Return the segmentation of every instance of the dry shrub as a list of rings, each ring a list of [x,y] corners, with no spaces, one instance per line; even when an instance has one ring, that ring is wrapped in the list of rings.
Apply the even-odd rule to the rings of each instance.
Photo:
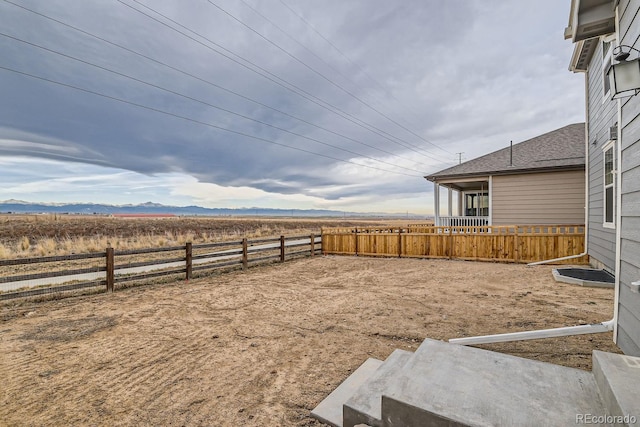
[[[3,259],[10,258],[12,255],[11,251],[7,248],[4,244],[0,243],[0,259]]]
[[[188,242],[193,242],[195,237],[193,233],[194,232],[189,231],[185,233],[178,236],[178,243],[182,245],[183,245]]]
[[[37,255],[43,256],[55,254],[58,248],[55,240],[51,238],[46,238],[38,240],[37,245]]]
[[[78,239],[77,239],[66,238],[59,242],[59,245],[61,249],[64,253],[71,253],[78,252],[76,249]]]
[[[29,238],[27,236],[23,236],[20,240],[18,244],[18,248],[20,252],[25,252],[29,250],[31,246]]]
[[[100,252],[105,250],[109,245],[108,238],[104,236],[95,236],[90,239],[88,244],[87,247],[88,252]]]

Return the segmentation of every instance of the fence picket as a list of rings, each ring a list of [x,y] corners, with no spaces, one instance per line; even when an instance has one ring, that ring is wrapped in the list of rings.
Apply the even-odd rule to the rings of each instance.
[[[492,260],[523,263],[563,257],[582,253],[584,246],[584,225],[541,226],[537,225],[515,226],[452,226],[440,227],[424,225],[413,225],[406,227],[362,227],[353,229],[335,228],[323,228],[323,254],[353,254],[351,242],[355,241],[355,254],[360,255],[420,257],[477,260]],[[578,259],[570,259],[565,263],[588,263],[588,256]]]

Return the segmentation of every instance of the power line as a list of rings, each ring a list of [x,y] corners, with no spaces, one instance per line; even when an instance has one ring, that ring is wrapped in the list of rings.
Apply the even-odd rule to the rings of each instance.
[[[147,9],[182,28],[196,35],[211,44],[209,45],[142,11],[126,3],[122,0],[114,0],[121,4],[174,31],[212,51],[257,74],[283,88],[302,97],[315,104],[365,129],[409,150],[428,158],[441,162],[441,160],[413,148],[404,140],[361,120],[349,113],[330,103],[319,98],[307,91],[292,83],[287,81],[262,67],[183,25],[178,22],[137,0],[132,1]],[[216,46],[256,68],[252,68],[245,64],[214,48],[211,45]]]
[[[299,41],[288,32],[276,23],[244,0],[240,0],[245,6],[253,11],[257,15],[269,23],[278,30],[290,40],[305,50],[321,62],[327,67],[347,81],[358,87],[365,89],[365,88],[321,57],[308,47]],[[334,47],[340,54],[374,82],[377,86],[390,95],[398,104],[402,106],[402,103],[390,92],[386,89],[363,69],[352,61],[336,47]],[[317,32],[313,27],[300,16],[299,17],[300,19]],[[371,94],[380,104],[382,100],[373,94]],[[437,146],[439,148],[443,151],[450,153],[447,150]],[[319,32],[318,34],[324,39],[324,37]],[[328,39],[327,42],[331,43]]]
[[[10,1],[4,0],[5,2],[41,17],[61,25],[115,47],[138,56],[162,66],[192,78],[245,100],[306,124],[353,142],[406,161],[413,161],[413,160],[358,140],[325,127],[318,125],[307,120],[288,113],[284,111],[249,97],[183,70],[117,43],[54,18]]]
[[[384,169],[369,165],[357,163],[353,161],[342,159],[328,155],[281,143],[265,138],[226,128],[189,117],[173,113],[153,107],[109,95],[99,92],[62,82],[7,67],[0,65],[0,69],[67,88],[123,103],[140,108],[205,126],[267,143],[318,156],[337,161],[371,169],[394,174],[415,177],[421,177],[420,175],[416,175]]]
[[[327,43],[350,63],[359,69],[362,73],[366,75],[384,91],[387,92],[387,89],[361,67],[353,61],[333,43],[318,30],[307,20],[290,6],[283,0],[279,0],[280,2],[310,28]],[[403,127],[403,128],[427,143],[447,153],[454,154],[450,151],[407,129]],[[402,103],[390,92],[388,92],[400,105]]]
[[[424,139],[418,134],[387,115],[344,87],[322,73],[282,47],[277,43],[262,34],[252,27],[217,4],[212,0],[207,0],[208,3],[215,7],[252,32],[270,44],[326,81],[350,96],[365,106],[391,122],[400,128],[421,139],[437,148],[440,148],[433,143]],[[137,2],[138,4],[138,0],[133,0]],[[417,148],[419,147],[412,145]]]
[[[350,150],[313,138],[294,132],[290,131],[286,129],[236,112],[228,109],[172,90],[134,77],[108,68],[43,46],[0,32],[0,36],[2,36],[31,46],[81,63],[116,75],[154,88],[219,110],[242,118],[251,121],[264,125],[292,135],[345,152],[361,157],[398,168],[415,172],[424,173],[421,171],[374,158],[370,156]]]
[[[259,16],[269,23],[287,37],[287,38],[301,47],[320,61],[334,72],[342,77],[357,86],[358,84],[335,67],[321,57],[312,50],[299,41],[284,29],[272,20],[263,14],[244,0],[240,0],[245,6],[252,10],[255,14]]]

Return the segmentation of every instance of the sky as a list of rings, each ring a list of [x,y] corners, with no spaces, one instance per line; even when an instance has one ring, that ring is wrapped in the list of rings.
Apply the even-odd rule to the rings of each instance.
[[[326,209],[355,212],[433,213],[433,185],[424,179],[426,175],[566,125],[584,121],[584,78],[567,70],[573,46],[563,38],[571,1],[457,0],[181,0],[0,0],[0,183],[0,200],[16,199],[34,202],[89,202],[115,204],[153,202],[179,206]]]

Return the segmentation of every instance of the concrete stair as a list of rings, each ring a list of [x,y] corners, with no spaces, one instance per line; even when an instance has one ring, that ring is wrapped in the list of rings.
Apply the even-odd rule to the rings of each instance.
[[[402,370],[414,353],[397,349],[385,361],[355,392],[343,405],[343,427],[353,427],[359,424],[363,424],[375,427],[382,427],[381,407],[380,403],[383,394],[396,377],[402,373]]]
[[[328,396],[312,411],[311,416],[329,425],[342,427],[343,423],[343,404],[358,391],[360,387],[384,362],[373,358],[369,358]]]
[[[593,373],[474,348],[426,339],[414,354],[397,349],[383,362],[371,358],[312,411],[312,416],[334,427],[353,427],[359,425],[375,427],[423,426],[560,426],[581,424],[604,425],[640,425],[640,358],[593,351]]]

